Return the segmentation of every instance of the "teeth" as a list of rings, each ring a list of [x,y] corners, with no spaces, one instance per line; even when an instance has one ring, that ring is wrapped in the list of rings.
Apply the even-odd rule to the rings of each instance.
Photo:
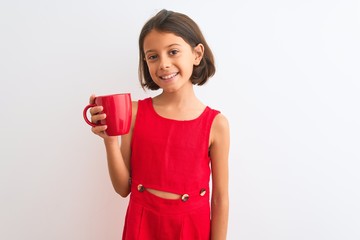
[[[175,77],[177,74],[178,73],[175,73],[170,75],[164,76],[160,77],[165,80]]]

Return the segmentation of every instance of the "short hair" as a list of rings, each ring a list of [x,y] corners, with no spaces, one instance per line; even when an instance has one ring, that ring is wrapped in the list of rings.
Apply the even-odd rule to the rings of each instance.
[[[201,43],[204,47],[204,55],[199,65],[194,66],[192,74],[190,78],[192,84],[200,86],[207,82],[208,79],[215,74],[216,69],[215,68],[214,57],[211,50],[206,41],[199,27],[191,18],[184,14],[164,9],[160,11],[146,22],[141,31],[139,38],[139,67],[138,71],[140,83],[143,89],[147,88],[151,90],[156,90],[160,88],[152,79],[145,59],[144,46],[143,48],[145,38],[152,30],[156,30],[160,32],[172,33],[181,38],[193,48]]]

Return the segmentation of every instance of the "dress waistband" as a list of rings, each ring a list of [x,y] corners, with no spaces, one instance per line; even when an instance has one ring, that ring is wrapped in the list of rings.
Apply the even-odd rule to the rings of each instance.
[[[187,212],[202,206],[209,206],[209,188],[204,188],[185,193],[182,193],[180,199],[168,199],[157,196],[150,192],[146,190],[146,185],[141,183],[136,182],[132,182],[131,187],[131,194],[130,199],[141,204],[148,208],[153,209],[154,211],[166,213],[178,213]]]

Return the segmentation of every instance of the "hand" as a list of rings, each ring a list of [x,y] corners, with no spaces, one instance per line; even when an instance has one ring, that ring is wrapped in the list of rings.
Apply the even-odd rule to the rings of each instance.
[[[91,108],[90,107],[91,121],[91,122],[96,123],[107,118],[105,113],[100,113],[103,111],[103,107],[101,106],[96,106]],[[93,133],[103,138],[104,139],[110,138],[105,132],[106,128],[107,130],[107,125],[101,125],[93,127],[91,129]],[[94,104],[95,103],[94,101],[96,96],[94,94],[90,96],[89,102],[90,104]]]

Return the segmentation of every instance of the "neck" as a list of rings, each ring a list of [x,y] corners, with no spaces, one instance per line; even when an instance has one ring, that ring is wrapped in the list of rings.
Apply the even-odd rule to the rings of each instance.
[[[184,107],[193,106],[200,104],[201,104],[200,100],[196,97],[195,92],[192,85],[190,87],[183,91],[169,92],[165,92],[164,90],[161,94],[154,98],[155,102],[156,105],[160,105],[163,106],[180,108]]]

